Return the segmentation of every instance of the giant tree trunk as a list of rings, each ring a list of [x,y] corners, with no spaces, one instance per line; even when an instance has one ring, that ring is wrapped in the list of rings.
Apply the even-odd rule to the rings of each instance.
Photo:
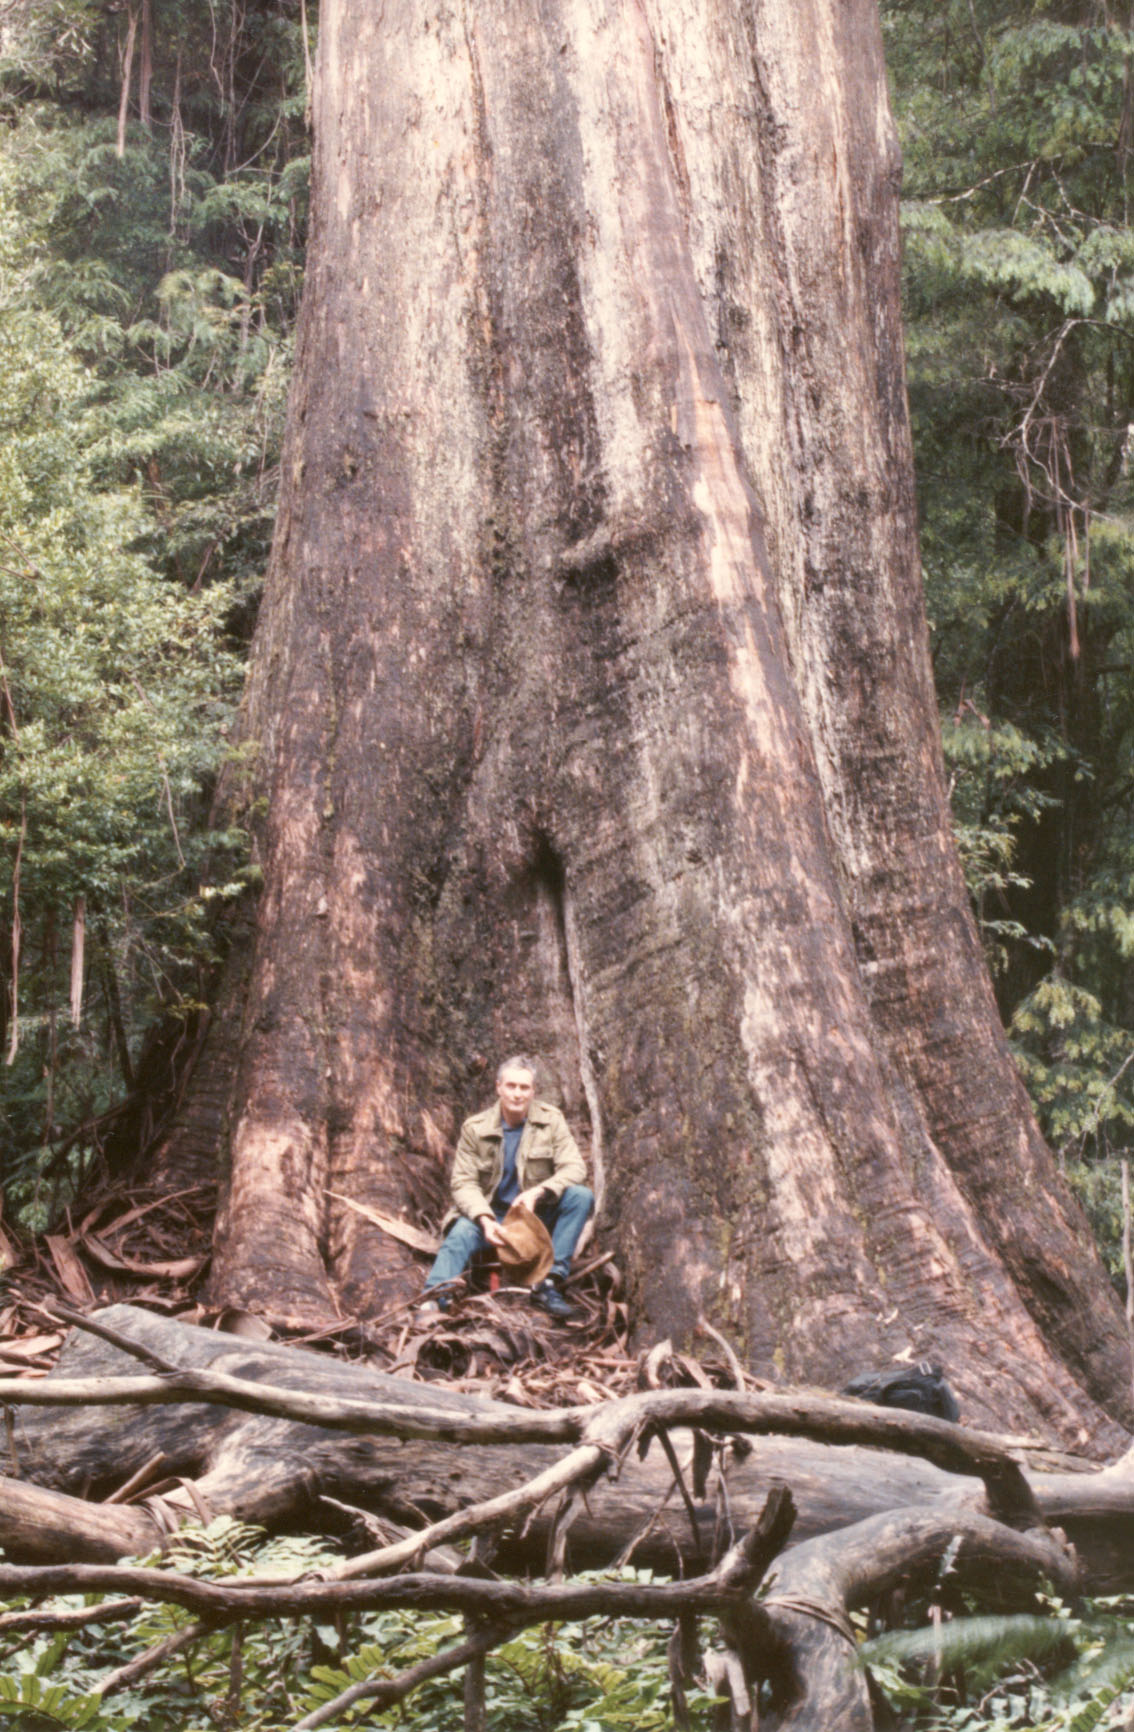
[[[335,1197],[406,1212],[438,1193],[458,1118],[488,1096],[494,1059],[518,1047],[534,1052],[592,1155],[605,1235],[619,1246],[640,1331],[686,1334],[704,1313],[764,1372],[836,1385],[865,1360],[940,1355],[974,1419],[1118,1441],[1082,1389],[1123,1421],[1131,1418],[1128,1344],[1114,1298],[1032,1120],[1000,1032],[950,839],[922,614],[898,322],[896,156],[873,0],[499,0],[493,7],[325,0],[317,82],[314,229],[277,535],[243,721],[268,809],[260,841],[265,880],[241,1036],[218,1026],[180,1134],[188,1143],[214,1127],[217,1067],[234,1058],[229,1176],[213,1271],[216,1297],[300,1318],[379,1310],[417,1279],[403,1251]]]

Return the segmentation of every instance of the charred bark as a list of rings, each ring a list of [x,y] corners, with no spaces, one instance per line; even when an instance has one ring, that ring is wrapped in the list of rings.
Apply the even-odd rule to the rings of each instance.
[[[512,0],[493,10],[329,0],[321,15],[312,242],[278,529],[242,725],[261,752],[263,894],[239,1037],[217,1043],[235,1058],[229,1164],[212,1281],[216,1298],[301,1319],[379,1310],[417,1280],[408,1254],[329,1193],[399,1212],[426,1210],[439,1194],[457,1121],[487,1095],[495,1058],[527,1047],[589,1149],[642,1334],[686,1334],[705,1315],[765,1374],[830,1383],[894,1354],[942,1358],[972,1418],[1115,1449],[1131,1416],[1128,1343],[1115,1299],[1030,1115],[1001,1034],[950,840],[920,597],[899,330],[894,146],[873,0],[811,0],[790,8],[746,0]],[[209,1124],[219,1090],[205,1064],[200,1095]]]

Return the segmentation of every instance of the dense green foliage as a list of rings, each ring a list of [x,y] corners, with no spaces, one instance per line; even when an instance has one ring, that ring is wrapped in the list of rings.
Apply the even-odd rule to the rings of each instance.
[[[392,1611],[203,1628],[175,1606],[154,1604],[127,1622],[108,1620],[65,1631],[0,1633],[0,1725],[119,1732],[161,1726],[163,1732],[273,1732],[333,1703],[355,1685],[394,1677],[463,1639],[460,1617]],[[1071,1608],[1051,1601],[1038,1614],[947,1618],[907,1632],[860,1637],[862,1659],[906,1726],[952,1732],[992,1725],[1029,1732],[1077,1732],[1125,1725],[1134,1670],[1134,1607],[1114,1599]],[[665,1628],[612,1618],[529,1627],[493,1649],[485,1664],[487,1732],[668,1732],[676,1726]],[[266,1538],[257,1531],[222,1517],[206,1529],[185,1529],[161,1562],[181,1572],[221,1579],[303,1573],[336,1562],[338,1555],[326,1541]],[[364,1698],[338,1708],[326,1723],[335,1731],[357,1725],[415,1728],[415,1732],[455,1732],[464,1722],[460,1671],[430,1679],[398,1705],[378,1711]],[[703,1684],[684,1688],[687,1732],[706,1732],[721,1722],[721,1706]],[[37,1610],[66,1612],[99,1603],[99,1596],[63,1596],[37,1604]],[[117,1674],[147,1654],[153,1661],[132,1677]],[[183,1642],[173,1653],[156,1654],[157,1647],[180,1634]],[[706,1619],[699,1635],[712,1646],[714,1626]],[[26,1609],[23,1599],[6,1603],[9,1611]],[[628,1568],[622,1579],[650,1579]]]
[[[199,852],[200,839],[183,830],[185,809],[216,761],[219,722],[234,685],[235,665],[220,641],[225,586],[192,593],[159,577],[142,551],[149,527],[136,486],[97,484],[92,446],[99,439],[89,377],[73,357],[50,315],[32,310],[15,254],[21,251],[7,200],[1,208],[0,263],[9,290],[0,308],[0,548],[0,639],[4,736],[0,770],[0,819],[6,842],[2,865],[7,893],[8,1055],[16,1061],[4,1102],[14,1144],[28,1147],[89,1103],[73,1097],[82,1032],[59,1030],[76,915],[85,913],[92,939],[84,957],[119,1006],[142,950],[158,966],[186,935],[187,874]],[[20,1012],[18,1042],[11,1014],[13,997]],[[19,915],[18,957],[12,928]]]
[[[304,239],[306,193],[305,62],[298,10],[286,4],[156,0],[138,7],[62,0],[8,9],[0,68],[0,361],[0,654],[5,677],[0,698],[0,1033],[7,1058],[0,1099],[6,1203],[36,1225],[49,1220],[99,1154],[150,1031],[169,1014],[192,1014],[209,960],[208,901],[240,886],[244,838],[208,830],[208,806],[267,553]],[[79,1021],[71,1018],[71,959],[81,942],[85,992]]]
[[[1134,1681],[1134,1609],[1124,1600],[1087,1602],[1075,1611],[1055,1600],[1040,1614],[962,1616],[910,1630],[885,1633],[864,1643],[861,1654],[904,1725],[949,1732],[986,1727],[1020,1728],[1022,1732],[1089,1732],[1110,1727],[1120,1732],[1129,1725],[1130,1692]]]
[[[1038,6],[1031,0],[883,0],[883,18],[905,160],[905,283],[910,381],[936,673],[961,841],[996,973],[1001,1003],[1046,1130],[1081,1185],[1115,1261],[1116,1162],[1130,1148],[1134,1106],[1134,495],[1129,459],[1134,403],[1134,229],[1130,228],[1134,132],[1134,41],[1129,20],[1101,4]]]

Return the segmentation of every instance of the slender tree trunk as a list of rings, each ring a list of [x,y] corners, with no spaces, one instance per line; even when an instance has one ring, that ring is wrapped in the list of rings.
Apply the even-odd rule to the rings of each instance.
[[[1115,1416],[1130,1417],[1128,1351],[1119,1308],[1028,1112],[999,1028],[950,840],[920,595],[899,328],[894,146],[873,0],[503,0],[495,8],[326,0],[315,89],[314,226],[277,536],[243,717],[259,749],[264,885],[241,1031],[223,1036],[235,1061],[228,1183],[212,1277],[217,1298],[302,1318],[380,1309],[418,1279],[405,1252],[328,1193],[411,1213],[439,1195],[458,1118],[488,1096],[496,1057],[527,1047],[590,1150],[608,1239],[619,1246],[641,1332],[687,1334],[704,1314],[763,1372],[838,1384],[864,1363],[925,1354],[944,1359],[972,1418],[1116,1441],[1077,1379]],[[206,1064],[204,1121],[218,1122]]]
[[[128,3],[126,36],[122,54],[122,73],[116,137],[116,153],[119,158],[124,156],[133,65],[133,61],[138,19],[136,9]]]
[[[153,0],[141,0],[141,33],[139,79],[139,121],[148,132],[152,124],[151,99],[154,47],[153,20]]]

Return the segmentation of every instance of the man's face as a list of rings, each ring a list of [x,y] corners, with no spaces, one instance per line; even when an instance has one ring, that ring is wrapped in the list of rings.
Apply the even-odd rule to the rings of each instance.
[[[509,1067],[502,1071],[496,1085],[503,1117],[509,1125],[520,1124],[525,1118],[534,1093],[534,1074],[522,1067]]]

